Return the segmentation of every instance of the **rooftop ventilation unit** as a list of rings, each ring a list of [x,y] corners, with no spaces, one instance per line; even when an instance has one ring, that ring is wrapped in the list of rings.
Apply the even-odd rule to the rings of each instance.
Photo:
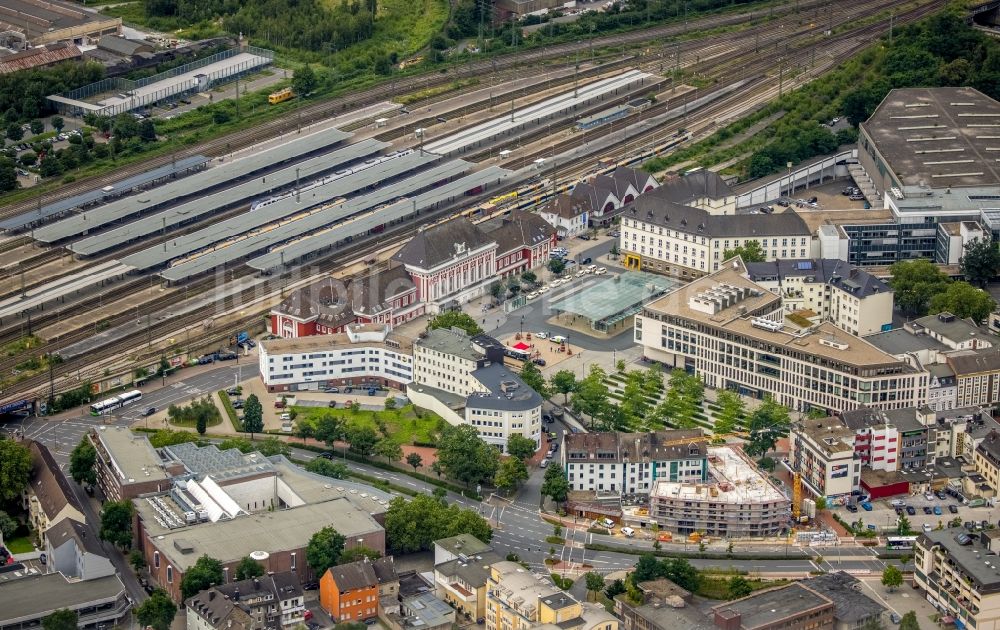
[[[753,327],[773,332],[780,332],[784,326],[780,322],[776,322],[771,320],[760,318],[753,318],[750,323]]]

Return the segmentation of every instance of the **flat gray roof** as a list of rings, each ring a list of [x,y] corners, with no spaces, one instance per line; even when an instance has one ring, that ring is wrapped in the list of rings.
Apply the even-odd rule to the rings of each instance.
[[[30,40],[45,34],[51,30],[61,30],[80,26],[89,23],[111,20],[114,19],[90,10],[85,10],[79,5],[52,0],[41,2],[26,0],[3,0],[4,16],[1,21],[15,26],[19,30],[26,29],[26,34]]]
[[[122,244],[155,233],[164,228],[164,218],[168,229],[203,215],[207,215],[242,201],[248,201],[257,197],[267,198],[269,192],[287,187],[295,182],[297,169],[300,180],[310,178],[316,174],[356,160],[376,152],[389,145],[375,140],[365,140],[331,153],[318,156],[269,174],[261,180],[253,179],[234,186],[97,234],[69,245],[68,249],[82,255],[94,255]]]
[[[126,590],[119,577],[114,575],[88,580],[70,582],[60,572],[41,575],[0,580],[0,599],[5,603],[0,609],[0,626],[13,627],[20,623],[33,621],[46,616],[57,609],[68,608],[72,610],[114,602]]]
[[[158,167],[137,175],[113,183],[115,190],[110,193],[105,192],[99,188],[42,206],[40,210],[34,210],[0,221],[0,230],[18,230],[57,214],[98,201],[108,196],[144,186],[159,179],[169,177],[206,163],[211,159],[200,154],[182,158],[171,164]]]
[[[97,228],[190,195],[194,192],[211,189],[237,178],[241,178],[261,170],[338,143],[351,135],[334,128],[330,128],[286,142],[271,149],[251,154],[245,157],[223,163],[177,182],[173,182],[65,219],[37,229],[33,238],[41,242],[50,243],[81,234]]]
[[[470,163],[459,160],[435,166],[426,171],[363,196],[350,199],[343,203],[328,207],[297,220],[290,221],[266,232],[256,234],[175,265],[159,273],[167,281],[178,281],[207,272],[216,267],[244,258],[260,251],[300,237],[397,198],[404,196],[409,192],[427,187],[438,181],[463,173],[471,167]],[[378,219],[371,227],[387,222],[388,218],[380,210]],[[296,252],[300,247],[296,243]]]
[[[954,538],[959,534],[969,534],[963,527],[952,527],[941,530],[936,530],[923,533],[918,541],[918,545],[928,548],[940,545],[949,557],[961,571],[971,577],[975,583],[974,587],[978,590],[985,593],[994,593],[1000,590],[1000,575],[991,561],[988,565],[988,559],[985,554],[990,550],[981,543],[980,535],[970,535],[974,543],[970,545],[962,545]]]
[[[247,264],[255,269],[264,270],[272,269],[324,249],[333,247],[346,238],[365,234],[376,226],[396,221],[414,212],[432,207],[439,203],[450,201],[477,187],[499,182],[512,173],[495,165],[457,179],[410,198],[401,200],[396,203],[332,228],[326,231],[296,242],[293,248],[281,248],[251,259]],[[281,257],[281,251],[285,252],[284,262]]]
[[[542,403],[542,397],[534,389],[529,386],[511,369],[504,365],[494,363],[488,366],[471,371],[472,376],[484,386],[488,391],[470,394],[466,399],[466,408],[474,408],[496,410],[525,411],[540,407]],[[517,387],[504,392],[504,384],[515,383]]]
[[[862,124],[862,130],[874,143],[902,184],[915,187],[923,182],[931,188],[994,185],[1000,183],[1000,167],[995,159],[1000,125],[1000,103],[970,87],[895,89],[891,90],[869,119]]]
[[[299,201],[293,196],[252,211],[245,212],[192,233],[171,239],[165,245],[156,245],[122,258],[121,262],[130,267],[142,270],[152,268],[213,246],[226,247],[223,241],[252,237],[258,231],[290,217],[307,212],[322,212],[322,206],[338,199],[392,179],[437,160],[438,156],[428,153],[410,153],[389,158],[353,174],[348,175],[306,192]]]
[[[916,335],[902,328],[865,336],[865,340],[885,352],[894,356],[916,351],[925,350],[947,351],[951,349],[943,343],[927,335]]]

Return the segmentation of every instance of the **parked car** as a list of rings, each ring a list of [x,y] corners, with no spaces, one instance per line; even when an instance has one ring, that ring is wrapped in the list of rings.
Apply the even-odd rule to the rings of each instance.
[[[926,492],[924,496],[927,500],[933,502],[935,499],[935,495],[930,492]]]
[[[543,459],[540,464],[540,468],[546,468],[548,465],[550,460],[546,459]]]
[[[588,234],[585,233],[580,235],[579,236],[580,239],[588,241],[591,240],[591,236]]]
[[[339,393],[339,390],[340,391],[338,387],[328,387],[323,390],[326,393]]]
[[[928,523],[924,523],[922,526],[922,530],[925,532],[929,532],[932,530],[932,526]]]
[[[532,359],[532,361],[535,365],[542,366],[542,367],[546,366],[546,362],[545,359],[541,358],[536,358]]]
[[[933,510],[934,515],[938,515],[938,516],[942,515],[942,511],[940,506],[934,505]]]
[[[932,508],[928,506],[924,506],[923,508],[923,512],[925,515],[929,515],[933,513],[933,512]]]
[[[592,258],[590,257],[585,257],[581,262],[582,265],[588,265],[592,263]]]
[[[894,507],[904,507],[907,505],[906,504],[905,500],[901,499],[895,499],[890,501],[890,505]]]
[[[560,335],[555,335],[550,338],[550,341],[554,343],[560,344],[564,343],[568,341],[567,337]]]
[[[543,413],[541,417],[541,420],[543,424],[551,423],[553,420],[552,416],[547,413]]]
[[[915,508],[911,506],[907,506],[906,509],[906,513],[911,516],[915,515],[917,513],[916,512]]]
[[[874,510],[872,504],[866,501],[867,502],[862,502],[860,505],[862,509],[866,511],[870,511]]]
[[[621,533],[625,536],[630,538],[635,536],[635,530],[629,527],[622,527],[621,529]]]
[[[546,332],[542,331],[540,332],[535,333],[535,338],[538,339],[543,339],[543,340],[548,338],[548,334]]]
[[[157,410],[156,407],[148,407],[144,413],[144,416],[147,417],[151,416],[156,413]]]
[[[235,396],[240,394],[242,390],[241,388],[237,387],[231,387],[226,390],[227,395],[231,396]]]
[[[890,619],[893,624],[900,624],[901,620],[901,616],[897,613],[896,614],[895,612],[890,614]]]
[[[848,504],[846,507],[847,510],[852,513],[856,513],[859,511],[858,510],[857,506]]]
[[[950,513],[955,514],[957,514],[959,511],[957,506],[951,503],[948,507]]]
[[[289,413],[282,413],[280,416],[280,420],[283,422],[289,422],[291,421],[291,417]]]
[[[274,402],[274,408],[277,409],[282,409],[286,407],[286,403],[283,399],[279,399]]]
[[[231,401],[231,403],[234,409],[242,409],[244,406],[244,400],[240,399],[236,399]]]

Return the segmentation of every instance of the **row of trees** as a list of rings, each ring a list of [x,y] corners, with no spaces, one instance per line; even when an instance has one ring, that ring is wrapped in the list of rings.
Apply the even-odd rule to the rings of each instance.
[[[66,62],[49,67],[32,69],[0,75],[0,111],[4,112],[4,123],[23,123],[54,113],[51,103],[46,99],[47,95],[62,93],[101,80],[105,73],[103,65],[96,62]]]
[[[974,285],[984,286],[987,281],[995,276],[1000,266],[1000,253],[995,244],[982,241],[972,241],[967,245],[961,261],[962,272],[970,282],[953,281],[931,262],[925,259],[900,261],[892,265],[890,285],[893,289],[895,302],[904,314],[915,317],[943,312],[949,312],[962,318],[970,318],[979,323],[983,322],[997,305],[988,292]]]
[[[444,498],[444,490],[438,489],[433,496],[420,494],[407,501],[401,497],[397,497],[391,501],[385,517],[385,525],[387,548],[394,553],[409,553],[431,550],[434,540],[462,534],[469,534],[484,542],[489,542],[492,537],[492,530],[486,520],[473,510],[462,508],[455,504],[448,504]]]

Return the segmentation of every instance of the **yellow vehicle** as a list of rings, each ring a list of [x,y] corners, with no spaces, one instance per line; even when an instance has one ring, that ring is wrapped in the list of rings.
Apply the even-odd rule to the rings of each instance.
[[[270,104],[276,104],[290,99],[294,97],[294,94],[291,88],[286,88],[270,94],[268,98]]]

